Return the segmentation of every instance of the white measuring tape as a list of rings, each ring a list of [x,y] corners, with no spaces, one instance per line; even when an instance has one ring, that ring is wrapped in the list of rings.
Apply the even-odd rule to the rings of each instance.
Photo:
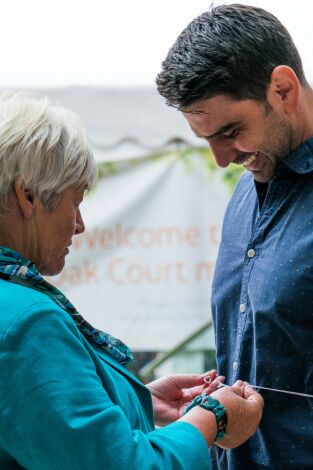
[[[250,386],[254,388],[259,389],[270,391],[287,394],[294,395],[302,397],[311,398],[313,398],[313,395],[309,394],[296,392],[284,390],[277,389],[271,388],[249,384]],[[219,385],[218,388],[223,387],[228,387],[230,386],[219,381]]]

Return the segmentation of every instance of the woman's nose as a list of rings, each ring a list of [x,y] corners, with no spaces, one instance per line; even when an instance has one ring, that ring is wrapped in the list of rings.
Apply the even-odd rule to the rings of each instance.
[[[77,209],[76,222],[76,228],[75,233],[78,234],[83,233],[85,229],[85,225],[79,209]]]

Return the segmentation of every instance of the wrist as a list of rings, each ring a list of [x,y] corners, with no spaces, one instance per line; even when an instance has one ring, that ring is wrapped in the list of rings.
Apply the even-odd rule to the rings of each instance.
[[[197,396],[186,408],[185,413],[187,413],[193,408],[198,406],[204,409],[213,413],[216,421],[217,431],[214,441],[223,439],[226,434],[226,430],[228,419],[227,414],[227,410],[219,401],[204,392],[203,394]]]
[[[213,412],[209,412],[198,406],[196,406],[190,410],[187,414],[183,415],[179,420],[180,421],[186,422],[192,425],[201,433],[207,444],[210,448],[214,443],[217,432],[217,426],[215,417]]]

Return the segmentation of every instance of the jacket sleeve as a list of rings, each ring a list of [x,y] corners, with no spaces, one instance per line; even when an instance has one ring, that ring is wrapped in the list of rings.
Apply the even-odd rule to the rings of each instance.
[[[106,468],[112,470],[134,469],[147,470],[158,469],[170,470],[209,469],[209,454],[207,446],[200,432],[188,423],[174,423],[146,434],[139,430],[132,430],[123,410],[112,402],[102,384],[92,360],[72,319],[64,312],[44,302],[18,314],[2,339],[0,357],[0,403],[1,421],[0,428],[2,444],[8,454],[14,457],[21,465],[29,470],[81,470],[102,470]]]

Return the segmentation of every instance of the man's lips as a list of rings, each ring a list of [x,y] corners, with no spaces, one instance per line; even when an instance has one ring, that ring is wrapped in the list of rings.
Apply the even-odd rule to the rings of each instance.
[[[236,159],[232,162],[238,165],[243,165],[252,163],[256,158],[258,156],[259,152],[250,152],[252,153],[248,153],[240,154],[238,157],[237,155]]]
[[[247,166],[246,167],[250,165],[256,160],[257,156],[256,154],[253,155],[248,158],[248,159],[243,162],[243,166]]]
[[[251,153],[242,154],[237,157],[234,161],[235,164],[241,165],[246,169],[250,171],[260,171],[264,164],[264,157],[268,157],[266,155],[258,151],[257,152]]]

